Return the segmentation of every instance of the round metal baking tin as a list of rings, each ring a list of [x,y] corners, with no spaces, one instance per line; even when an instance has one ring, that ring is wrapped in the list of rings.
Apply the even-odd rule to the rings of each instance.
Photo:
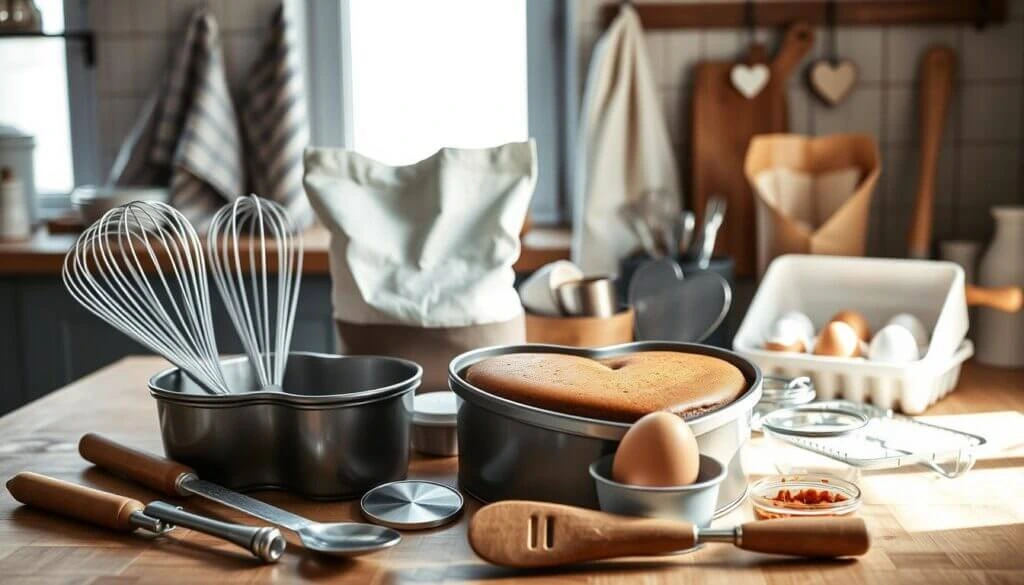
[[[702,454],[713,456],[727,466],[728,474],[721,486],[716,517],[736,508],[746,497],[747,481],[738,452],[750,435],[750,416],[761,395],[762,373],[753,362],[733,352],[710,346],[690,343],[652,341],[630,343],[600,348],[580,348],[540,344],[529,344],[493,347],[467,352],[455,358],[449,366],[449,384],[460,399],[458,415],[459,489],[484,503],[509,499],[531,499],[598,509],[599,504],[594,482],[588,472],[589,464],[614,451],[631,424],[570,415],[520,403],[491,394],[469,383],[463,374],[471,365],[486,358],[516,353],[554,353],[600,359],[641,351],[667,351],[698,354],[719,358],[737,367],[747,382],[747,388],[735,401],[716,409],[686,418],[695,435]]]
[[[449,365],[449,377],[452,390],[462,399],[502,415],[509,416],[528,424],[575,435],[619,441],[630,427],[630,423],[589,418],[549,410],[521,403],[489,393],[469,383],[463,374],[471,365],[487,358],[516,353],[553,353],[579,356],[597,360],[634,352],[655,351],[668,351],[690,353],[719,358],[737,367],[747,381],[747,390],[733,402],[714,410],[685,418],[694,434],[698,435],[718,427],[735,417],[737,411],[752,410],[761,397],[762,375],[759,368],[750,361],[731,351],[700,344],[673,342],[634,342],[626,344],[591,349],[542,344],[529,344],[486,348],[468,352],[456,357]]]
[[[464,501],[458,491],[444,484],[422,480],[403,480],[380,485],[367,492],[362,498],[360,503],[363,515],[373,523],[396,529],[413,530],[431,528],[446,524],[456,519],[462,509]]]
[[[857,431],[865,427],[871,419],[863,413],[843,408],[810,404],[796,407],[780,409],[765,415],[762,421],[763,428],[773,433],[792,436],[815,437],[839,436]]]
[[[231,407],[240,404],[277,403],[300,408],[332,408],[338,406],[354,406],[399,395],[417,387],[422,379],[423,369],[414,362],[398,358],[378,356],[345,356],[303,352],[291,352],[288,358],[282,391],[261,390],[246,356],[224,359],[220,362],[228,387],[233,390],[231,394],[211,395],[177,368],[170,368],[154,375],[149,382],[150,393],[157,399],[206,407]],[[345,392],[331,392],[340,385]]]

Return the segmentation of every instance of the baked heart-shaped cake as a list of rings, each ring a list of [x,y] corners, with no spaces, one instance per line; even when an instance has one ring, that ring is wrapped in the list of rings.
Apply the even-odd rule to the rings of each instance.
[[[653,411],[667,411],[688,417],[709,411],[732,402],[747,390],[747,380],[738,368],[722,359],[698,354],[666,351],[645,351],[597,360],[578,356],[553,353],[518,353],[487,358],[469,367],[466,376],[469,383],[489,393],[518,402],[562,413],[605,420],[632,422]]]

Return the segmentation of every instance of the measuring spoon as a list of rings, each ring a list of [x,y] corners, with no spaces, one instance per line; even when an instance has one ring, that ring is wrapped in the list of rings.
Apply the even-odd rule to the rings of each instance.
[[[132,480],[167,495],[176,496],[198,495],[295,532],[305,548],[330,555],[349,557],[376,551],[393,546],[401,540],[400,534],[393,529],[364,523],[320,523],[289,512],[242,494],[200,479],[192,468],[154,455],[127,447],[97,434],[91,433],[83,436],[79,444],[79,451],[82,457],[104,469]]]

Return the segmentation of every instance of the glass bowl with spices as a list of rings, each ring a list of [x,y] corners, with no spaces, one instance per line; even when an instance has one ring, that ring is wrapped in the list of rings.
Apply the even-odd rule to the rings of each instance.
[[[754,482],[750,487],[749,496],[756,519],[825,517],[846,516],[854,513],[861,506],[861,490],[853,483],[837,477],[823,474],[806,474],[804,475],[784,475],[767,477]]]

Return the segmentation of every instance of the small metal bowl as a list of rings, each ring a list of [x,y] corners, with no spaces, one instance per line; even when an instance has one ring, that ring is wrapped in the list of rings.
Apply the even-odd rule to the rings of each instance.
[[[613,481],[611,475],[614,454],[602,457],[590,465],[590,474],[595,481],[600,509],[613,514],[661,518],[686,521],[703,528],[708,527],[714,518],[720,485],[727,475],[726,469],[717,459],[701,454],[699,471],[696,483],[675,487],[651,487],[627,485]]]

